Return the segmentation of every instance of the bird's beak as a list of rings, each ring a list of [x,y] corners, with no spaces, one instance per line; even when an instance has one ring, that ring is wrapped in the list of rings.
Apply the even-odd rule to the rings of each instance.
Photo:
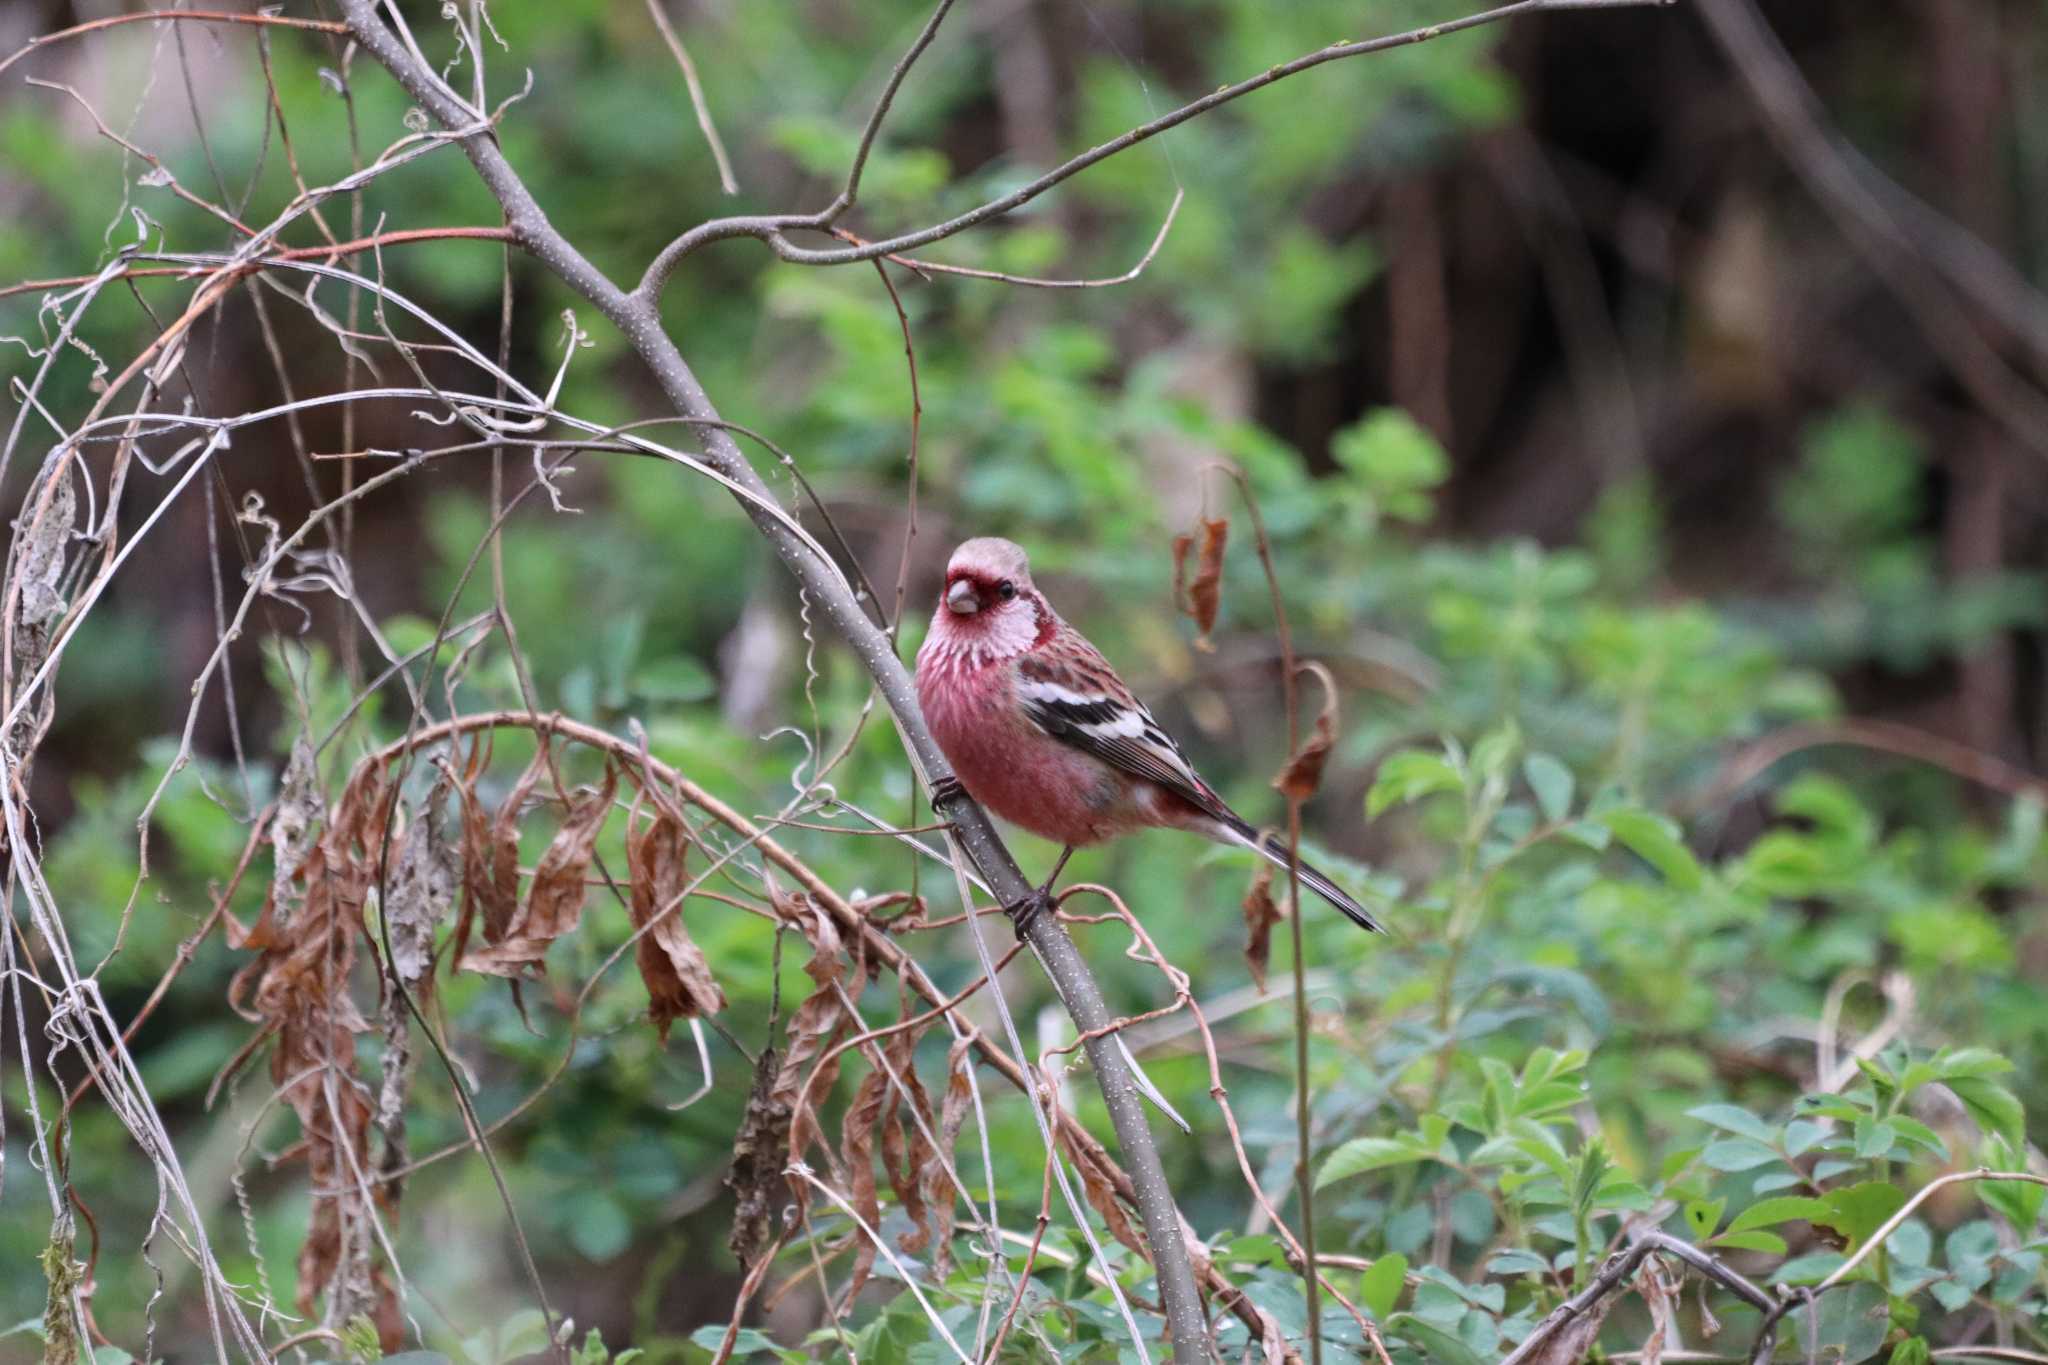
[[[974,614],[980,610],[982,604],[975,591],[973,583],[966,577],[954,581],[947,590],[944,597],[944,604],[952,612],[962,615]]]

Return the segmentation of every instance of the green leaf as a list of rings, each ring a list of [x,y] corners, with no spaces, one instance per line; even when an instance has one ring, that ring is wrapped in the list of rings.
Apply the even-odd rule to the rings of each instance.
[[[2032,1238],[2044,1203],[2048,1201],[2048,1187],[2028,1182],[1984,1181],[1976,1186],[1982,1200],[2006,1219],[2021,1238]],[[2017,1149],[2002,1137],[1993,1136],[1986,1141],[1981,1157],[1982,1164],[1994,1171],[2023,1172],[2028,1165],[2022,1149]]]
[[[1674,1150],[1667,1154],[1660,1169],[1659,1180],[1667,1184],[1673,1180],[1701,1155],[1703,1147],[1687,1147]]]
[[[1514,1148],[1540,1165],[1556,1178],[1561,1185],[1569,1189],[1573,1186],[1577,1171],[1556,1141],[1544,1130],[1539,1129],[1508,1139]]]
[[[1362,1273],[1360,1288],[1361,1298],[1376,1320],[1383,1322],[1388,1319],[1403,1289],[1409,1262],[1407,1257],[1398,1253],[1389,1253],[1382,1256]]]
[[[1805,1115],[1831,1118],[1844,1121],[1853,1122],[1864,1116],[1867,1110],[1845,1098],[1822,1095],[1808,1095],[1799,1100],[1799,1112]]]
[[[1523,773],[1547,822],[1557,824],[1563,822],[1570,810],[1574,793],[1574,777],[1570,770],[1560,761],[1548,753],[1532,752],[1524,760]]]
[[[1701,1160],[1712,1169],[1728,1172],[1738,1172],[1752,1169],[1779,1159],[1778,1154],[1770,1148],[1751,1139],[1727,1139],[1710,1144],[1701,1155]]]
[[[1483,736],[1474,744],[1470,764],[1472,771],[1483,778],[1490,779],[1504,775],[1508,765],[1523,740],[1519,728],[1512,718]]]
[[[1699,864],[1678,836],[1675,824],[1665,818],[1640,809],[1625,807],[1608,811],[1598,818],[1627,848],[1652,866],[1672,885],[1682,891],[1696,891],[1703,884],[1704,876]]]
[[[1277,1266],[1285,1264],[1285,1255],[1277,1238],[1269,1235],[1259,1235],[1234,1238],[1222,1248],[1223,1256],[1229,1261],[1248,1264]]]
[[[2016,1145],[2024,1141],[2025,1115],[2023,1105],[2011,1091],[1992,1081],[1973,1075],[1959,1075],[1947,1078],[1946,1084],[1966,1108],[1975,1122],[1988,1134],[1994,1134]]]
[[[1828,1212],[1810,1218],[1815,1224],[1832,1228],[1849,1243],[1849,1250],[1854,1250],[1905,1204],[1906,1195],[1890,1182],[1868,1181],[1828,1192],[1823,1198]]]
[[[1421,1347],[1425,1358],[1433,1365],[1489,1365],[1459,1337],[1411,1313],[1399,1313],[1390,1318],[1388,1325],[1395,1333]]]
[[[1894,1348],[1889,1360],[1889,1365],[1932,1365],[1933,1358],[1930,1345],[1924,1338],[1916,1336],[1900,1343]]]
[[[1574,1175],[1571,1194],[1573,1208],[1582,1214],[1590,1210],[1606,1176],[1613,1170],[1612,1162],[1603,1141],[1596,1137],[1588,1142],[1581,1151]]]
[[[1798,1196],[1783,1196],[1760,1201],[1739,1212],[1729,1224],[1728,1231],[1733,1233],[1771,1226],[1792,1221],[1815,1221],[1828,1215],[1831,1210],[1824,1200]]]
[[[1717,1103],[1698,1106],[1686,1111],[1687,1116],[1766,1145],[1772,1144],[1775,1136],[1771,1126],[1750,1112],[1734,1105]]]
[[[1593,819],[1581,819],[1572,822],[1562,830],[1563,836],[1587,848],[1597,851],[1604,851],[1612,842],[1612,833],[1605,825]]]
[[[1835,1271],[1845,1262],[1845,1257],[1833,1251],[1821,1251],[1807,1254],[1785,1262],[1772,1274],[1772,1282],[1780,1284],[1809,1284],[1816,1283]]]
[[[1463,790],[1465,777],[1441,754],[1411,748],[1391,754],[1382,762],[1366,801],[1366,818],[1373,819],[1392,806],[1406,804],[1436,793]]]
[[[1895,1114],[1886,1120],[1896,1131],[1899,1138],[1916,1145],[1942,1159],[1946,1159],[1948,1154],[1945,1141],[1933,1130],[1923,1123],[1906,1116]]]
[[[1858,1123],[1855,1135],[1855,1151],[1858,1158],[1867,1160],[1887,1156],[1896,1140],[1896,1129],[1887,1121],[1867,1121]]]
[[[1787,1244],[1781,1236],[1765,1230],[1753,1229],[1747,1231],[1726,1233],[1714,1240],[1714,1245],[1719,1248],[1751,1250],[1781,1256],[1787,1251]]]
[[[1696,1241],[1704,1241],[1711,1237],[1718,1227],[1726,1203],[1725,1199],[1689,1201],[1683,1208],[1683,1217],[1688,1229]]]
[[[1809,1359],[1818,1358],[1853,1365],[1877,1355],[1891,1327],[1887,1295],[1881,1286],[1861,1280],[1820,1298],[1816,1313],[1795,1312],[1788,1315]]]
[[[733,1358],[739,1361],[764,1352],[782,1359],[785,1354],[772,1339],[757,1329],[744,1327],[739,1329],[734,1342]],[[712,1323],[700,1327],[691,1334],[690,1341],[694,1344],[715,1352],[722,1342],[726,1328],[726,1324]]]
[[[1486,1273],[1501,1276],[1535,1274],[1540,1275],[1548,1274],[1552,1263],[1542,1256],[1523,1248],[1511,1248],[1497,1253],[1487,1262]]]
[[[1416,1162],[1425,1159],[1428,1154],[1407,1141],[1376,1137],[1364,1137],[1351,1140],[1343,1144],[1326,1160],[1318,1173],[1315,1184],[1317,1189],[1350,1176],[1388,1167]]]
[[[1852,1058],[1857,1068],[1871,1083],[1880,1106],[1887,1105],[1898,1092],[1898,1080],[1880,1058],[1859,1057]]]

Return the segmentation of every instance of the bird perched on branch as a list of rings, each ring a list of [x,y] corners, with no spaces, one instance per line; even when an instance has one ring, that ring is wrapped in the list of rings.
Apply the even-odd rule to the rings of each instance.
[[[926,721],[965,791],[993,814],[1066,847],[1046,884],[1010,910],[1020,938],[1032,919],[1049,905],[1051,887],[1074,850],[1149,827],[1175,828],[1253,850],[1285,870],[1289,862],[1287,845],[1242,819],[1197,775],[1185,755],[1092,644],[1061,618],[1032,583],[1024,550],[1008,540],[988,537],[966,540],[953,553],[929,633],[917,657],[916,682]],[[1321,872],[1302,863],[1300,879],[1366,930],[1382,929],[1369,912]],[[950,793],[935,790],[935,803],[942,806]]]

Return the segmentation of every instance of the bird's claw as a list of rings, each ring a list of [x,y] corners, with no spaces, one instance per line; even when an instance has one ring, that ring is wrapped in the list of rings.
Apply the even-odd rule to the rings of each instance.
[[[1041,915],[1054,911],[1055,907],[1054,898],[1045,887],[1035,889],[1004,905],[1005,913],[1009,916],[1018,941],[1025,942],[1031,928]]]
[[[949,775],[940,778],[932,784],[930,793],[932,805],[936,811],[964,795],[964,789],[956,777]]]

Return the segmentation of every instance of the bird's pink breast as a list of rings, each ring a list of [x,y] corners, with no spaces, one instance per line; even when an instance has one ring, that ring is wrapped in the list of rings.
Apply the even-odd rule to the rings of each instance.
[[[1064,844],[1087,845],[1120,835],[1147,823],[1134,802],[1131,781],[1094,758],[1050,736],[1024,718],[1014,698],[1014,665],[1007,662],[984,663],[956,655],[921,659],[917,675],[920,702],[931,731],[968,793],[994,814],[1029,831]]]

